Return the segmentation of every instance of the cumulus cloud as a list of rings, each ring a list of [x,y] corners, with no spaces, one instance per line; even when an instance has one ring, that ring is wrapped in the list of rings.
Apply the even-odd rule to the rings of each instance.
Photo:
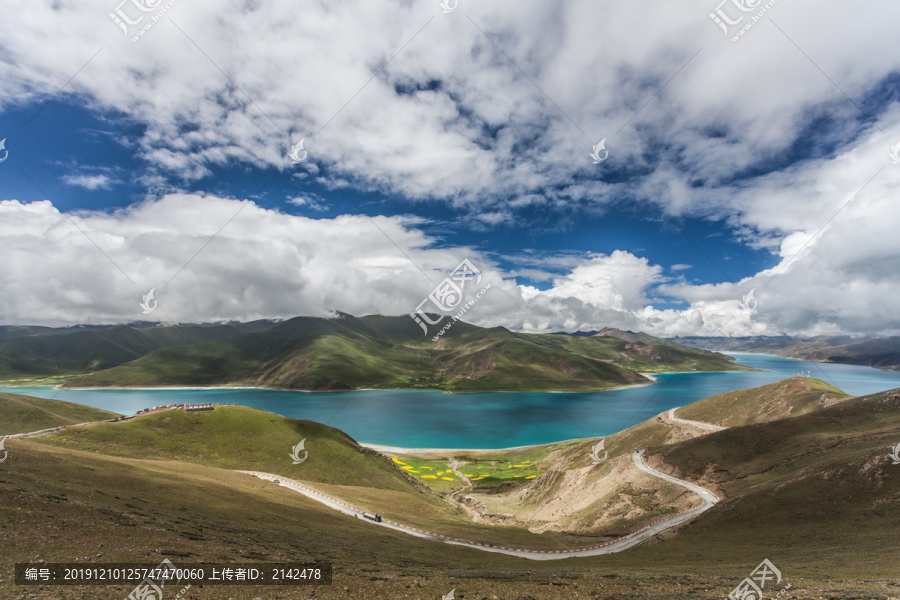
[[[490,225],[507,219],[493,204],[548,197],[561,204],[604,204],[631,190],[675,213],[725,206],[724,194],[692,194],[697,186],[730,190],[734,175],[787,152],[821,115],[831,115],[829,136],[840,141],[855,137],[874,114],[862,113],[770,23],[759,25],[738,44],[729,43],[708,17],[708,0],[660,5],[650,12],[635,4],[606,5],[584,0],[553,7],[537,1],[463,4],[455,12],[442,16],[436,3],[381,2],[309,3],[299,12],[291,2],[179,2],[135,44],[110,19],[106,0],[77,3],[30,3],[0,25],[0,42],[8,59],[0,65],[5,107],[54,92],[78,72],[67,88],[100,110],[122,112],[145,127],[138,141],[141,157],[162,172],[189,179],[207,176],[211,167],[241,163],[262,167],[288,168],[287,148],[305,136],[310,170],[325,168],[336,181],[420,199],[440,200],[486,213],[482,220]],[[860,101],[897,70],[891,24],[900,16],[900,6],[881,0],[861,11],[838,1],[781,3],[768,13],[841,88]],[[612,157],[601,168],[592,165],[587,153],[600,138],[607,138]],[[604,181],[604,169],[617,171],[616,183]]]
[[[411,312],[464,257],[474,262],[492,288],[465,316],[473,323],[525,331],[585,330],[613,326],[665,335],[777,333],[780,327],[794,333],[872,333],[900,329],[900,319],[886,299],[900,294],[900,257],[883,242],[884,260],[872,265],[860,247],[859,239],[888,240],[893,223],[886,219],[858,232],[856,219],[867,210],[879,210],[878,203],[847,206],[845,220],[836,219],[795,258],[796,245],[784,257],[793,261],[778,274],[776,267],[740,283],[694,285],[666,276],[663,268],[629,252],[540,258],[536,262],[564,272],[551,276],[547,289],[519,284],[490,257],[468,247],[442,248],[416,228],[419,219],[343,215],[332,219],[313,219],[264,208],[252,202],[187,194],[171,194],[111,213],[86,211],[64,215],[48,201],[24,203],[13,200],[0,201],[0,243],[8,252],[0,267],[0,322],[61,324],[122,322],[140,318],[180,322],[282,318],[303,315],[325,316],[334,309],[356,314],[405,314]],[[154,287],[159,309],[147,317],[140,313],[139,299]],[[753,314],[740,310],[740,297],[755,285],[758,310]],[[679,308],[656,309],[652,297],[664,294]]]

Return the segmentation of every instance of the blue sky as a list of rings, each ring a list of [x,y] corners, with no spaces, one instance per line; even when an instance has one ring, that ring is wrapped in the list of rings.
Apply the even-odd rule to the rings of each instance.
[[[888,17],[897,7],[886,0],[864,11],[835,2],[778,3],[735,43],[709,19],[716,6],[696,0],[648,14],[636,7],[567,1],[556,10],[533,1],[460,6],[444,15],[437,2],[310,4],[299,14],[285,1],[258,7],[237,2],[118,5],[132,19],[163,15],[140,39],[131,42],[108,16],[115,7],[93,0],[78,8],[37,2],[0,26],[5,59],[0,66],[0,132],[10,156],[0,164],[0,239],[5,248],[0,322],[57,324],[119,322],[136,318],[178,322],[325,315],[330,312],[407,314],[466,257],[495,285],[466,319],[528,332],[623,327],[661,335],[890,333],[900,331],[900,320],[886,301],[900,291],[900,246],[890,233],[900,222],[895,196],[900,174],[890,155],[900,138],[900,73]],[[717,7],[747,22],[759,3],[734,1]],[[154,288],[161,310],[143,316],[137,302]],[[308,158],[293,165],[287,153],[303,137]],[[610,156],[596,165],[588,153],[603,138]],[[741,299],[754,289],[758,310],[741,310]]]

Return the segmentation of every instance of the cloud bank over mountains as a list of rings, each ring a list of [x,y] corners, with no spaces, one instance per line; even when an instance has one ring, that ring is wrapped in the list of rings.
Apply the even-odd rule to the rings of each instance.
[[[564,275],[550,276],[545,290],[520,284],[491,257],[471,248],[442,248],[416,228],[416,218],[345,215],[332,219],[312,219],[260,207],[254,202],[183,194],[172,194],[115,213],[62,214],[49,202],[0,201],[0,241],[6,256],[0,267],[3,322],[60,324],[117,322],[144,319],[172,322],[243,320],[304,315],[326,316],[334,309],[357,315],[410,313],[465,258],[469,258],[493,287],[465,316],[473,323],[525,331],[587,330],[609,325],[664,335],[729,335],[793,333],[883,332],[898,320],[890,302],[868,300],[898,293],[894,264],[871,265],[861,239],[845,240],[840,225],[826,230],[797,255],[798,238],[785,248],[782,272],[771,278],[777,268],[738,284],[696,285],[630,252],[559,259],[559,265],[571,265]],[[155,288],[158,310],[148,316],[140,313],[140,297]],[[891,242],[889,222],[864,232],[887,248]],[[655,309],[653,299],[661,293],[684,300],[681,308]],[[758,308],[753,314],[739,308],[741,296],[755,286]],[[853,224],[856,208],[847,207],[847,222]]]
[[[119,114],[140,133],[121,142],[147,165],[139,179],[169,189],[125,210],[60,212],[49,199],[32,203],[0,194],[0,278],[0,321],[8,323],[111,322],[143,317],[136,302],[155,286],[160,320],[191,321],[323,315],[333,308],[356,314],[409,312],[465,257],[483,269],[493,288],[466,316],[476,323],[537,332],[616,326],[660,335],[872,333],[900,332],[900,318],[892,308],[900,291],[900,212],[897,202],[900,171],[887,154],[900,139],[900,65],[895,48],[900,4],[882,0],[860,7],[834,0],[780,2],[736,44],[709,19],[714,2],[624,3],[460,2],[458,10],[442,15],[437,2],[202,2],[179,1],[135,43],[109,19],[114,2],[28,2],[0,24],[0,111],[40,104],[54,94],[104,115]],[[665,222],[698,217],[723,223],[723,234],[770,253],[776,266],[739,281],[729,274],[728,257],[706,256],[723,275],[717,282],[696,281],[686,266],[653,264],[635,248],[577,256],[540,253],[546,264],[449,245],[419,229],[431,206],[453,207],[489,236],[526,225],[535,213],[576,220],[624,203]],[[376,191],[423,207],[409,216],[307,218],[264,207],[254,201],[178,192],[179,183],[198,182],[220,168],[277,169],[333,189]],[[106,190],[115,180],[88,170],[73,172],[69,185]],[[286,151],[302,137],[309,158],[293,167]],[[595,166],[587,153],[604,137],[611,157]],[[321,207],[321,198],[311,192],[289,201],[297,206]],[[514,276],[544,273],[544,286],[518,285]],[[740,300],[754,288],[758,311],[741,311]]]

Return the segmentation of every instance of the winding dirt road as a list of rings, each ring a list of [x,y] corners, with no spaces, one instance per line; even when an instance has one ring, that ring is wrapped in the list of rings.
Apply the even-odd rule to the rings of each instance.
[[[666,530],[692,519],[713,507],[719,501],[715,494],[702,487],[662,473],[648,466],[643,459],[645,449],[636,449],[633,454],[633,460],[637,468],[655,477],[680,486],[698,494],[704,501],[703,505],[663,519],[627,536],[605,544],[586,548],[559,550],[535,550],[505,547],[463,540],[424,531],[389,521],[385,519],[380,523],[376,523],[362,517],[364,511],[353,507],[346,503],[329,497],[315,490],[288,478],[260,472],[240,471],[268,481],[278,480],[280,485],[295,491],[347,515],[353,516],[373,525],[385,527],[418,537],[471,548],[483,551],[503,554],[535,560],[558,560],[573,557],[597,556],[619,552],[629,549],[653,537]]]
[[[669,409],[668,416],[670,420],[676,423],[692,426],[703,430],[714,431],[721,431],[727,428],[707,423],[698,421],[681,419],[675,416],[674,412],[678,407]]]

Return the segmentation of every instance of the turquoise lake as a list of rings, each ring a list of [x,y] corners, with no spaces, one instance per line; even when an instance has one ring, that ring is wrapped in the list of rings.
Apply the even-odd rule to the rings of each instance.
[[[863,395],[900,387],[900,373],[881,371],[866,367],[800,361],[761,354],[731,352],[739,363],[766,371],[723,373],[658,374],[656,384],[629,389],[586,393],[481,393],[451,394],[438,391],[408,390],[386,390],[316,393],[251,389],[183,390],[55,390],[45,387],[0,388],[0,390],[68,401],[126,414],[154,405],[207,402],[246,405],[286,416],[322,422],[343,430],[360,442],[412,448],[499,448],[555,442],[568,439],[607,436],[674,407],[681,406],[718,393],[768,384],[804,370],[852,395]]]

